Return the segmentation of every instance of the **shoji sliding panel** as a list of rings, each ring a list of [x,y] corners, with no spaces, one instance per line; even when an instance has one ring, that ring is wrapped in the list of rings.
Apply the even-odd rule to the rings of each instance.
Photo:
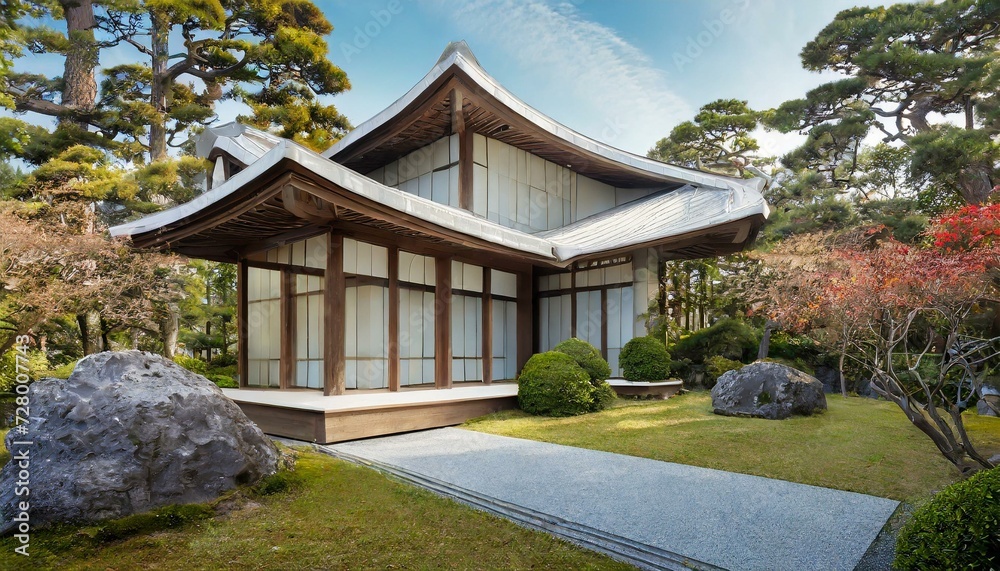
[[[492,318],[493,329],[492,334],[492,376],[494,381],[505,380],[513,380],[517,372],[517,305],[516,301],[517,289],[517,275],[497,270],[491,270]]]
[[[400,367],[400,386],[434,385],[434,323],[435,317],[434,306],[435,262],[433,258],[399,251],[400,312],[399,341]]]
[[[323,388],[324,361],[323,345],[324,333],[324,305],[323,301],[324,277],[299,274],[295,276],[295,323],[296,327],[295,346],[295,375],[292,384],[297,387],[319,389]]]
[[[483,357],[482,340],[483,267],[459,262],[452,262],[452,287],[453,291],[451,310],[452,370],[453,382],[483,381],[482,362]]]
[[[344,239],[344,269],[346,280],[345,342],[346,348],[345,380],[347,389],[379,389],[388,387],[388,369],[387,365],[388,351],[388,252],[387,248],[350,239]]]
[[[280,310],[281,272],[250,267],[248,271],[247,296],[247,339],[248,359],[247,386],[276,387],[280,386]]]

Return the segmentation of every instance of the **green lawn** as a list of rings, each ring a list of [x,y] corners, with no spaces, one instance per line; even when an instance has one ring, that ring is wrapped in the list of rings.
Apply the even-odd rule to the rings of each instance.
[[[473,430],[768,477],[916,502],[960,478],[957,470],[941,456],[930,440],[909,423],[894,403],[828,395],[829,410],[823,414],[780,421],[719,416],[712,413],[710,395],[696,391],[664,401],[621,401],[620,406],[598,413],[558,419],[529,416],[519,411],[509,411],[472,420],[463,427]],[[1000,419],[983,417],[970,413],[965,421],[974,439],[988,455],[1000,452]]]
[[[0,569],[92,569],[96,570],[261,569],[632,569],[625,565],[538,532],[527,530],[501,519],[392,480],[376,472],[312,452],[302,452],[296,466],[296,483],[290,491],[244,499],[242,507],[223,515],[116,541],[93,540],[94,528],[64,528],[32,534],[30,561],[12,554],[15,544],[11,538],[0,540]]]

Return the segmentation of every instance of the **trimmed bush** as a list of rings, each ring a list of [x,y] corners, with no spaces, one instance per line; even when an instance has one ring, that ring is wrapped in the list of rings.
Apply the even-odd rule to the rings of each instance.
[[[173,357],[173,361],[182,367],[194,373],[199,374],[204,376],[207,373],[208,363],[200,359],[193,357],[189,357],[182,354],[177,354]]]
[[[899,569],[918,570],[993,569],[1000,564],[1000,468],[981,471],[964,481],[946,487],[929,502],[915,511],[912,518],[903,528],[898,538],[894,566]]]
[[[570,416],[582,414],[591,411],[594,389],[587,374],[572,357],[560,352],[550,351],[533,355],[525,365],[518,378],[518,403],[522,410],[531,414],[550,416]]]
[[[621,352],[619,359],[625,378],[630,381],[649,382],[666,380],[670,373],[670,355],[662,342],[647,336],[634,338],[626,343]]]
[[[238,384],[233,377],[222,374],[209,374],[205,377],[221,388],[238,388]]]
[[[597,412],[605,409],[609,407],[617,400],[618,396],[613,387],[606,381],[601,381],[594,388],[592,405],[589,412]]]
[[[237,355],[233,353],[226,354],[220,354],[212,358],[209,365],[213,368],[236,366],[238,361]]]
[[[725,373],[732,370],[737,370],[745,366],[742,362],[725,358],[721,356],[713,356],[705,359],[705,384],[707,388],[713,388],[719,378]]]
[[[696,364],[702,364],[708,356],[719,355],[734,360],[748,360],[756,357],[759,348],[760,334],[742,320],[730,318],[722,318],[708,328],[702,329],[682,338],[672,345],[671,352],[674,358],[685,358]]]
[[[592,383],[596,387],[611,376],[611,371],[610,367],[597,348],[585,341],[575,338],[569,338],[556,345],[552,350],[566,354],[573,358],[588,374]]]

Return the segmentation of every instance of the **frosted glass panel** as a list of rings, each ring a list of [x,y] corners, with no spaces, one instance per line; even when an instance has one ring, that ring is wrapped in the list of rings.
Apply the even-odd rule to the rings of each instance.
[[[493,344],[492,349],[493,365],[492,374],[493,380],[512,380],[516,377],[517,341],[516,302],[508,301],[493,300]]]
[[[453,295],[451,310],[452,374],[454,382],[482,381],[482,298],[459,295]]]
[[[408,386],[434,383],[433,371],[434,367],[434,293],[412,289],[400,288],[400,322],[399,343],[400,365],[400,386]],[[425,375],[425,370],[430,372]]]
[[[350,389],[373,389],[388,387],[387,366],[388,288],[374,285],[348,286],[345,293],[346,301],[345,321],[346,335],[346,386]]]
[[[247,333],[248,367],[246,385],[280,387],[280,292],[281,272],[250,267],[247,273]]]
[[[324,307],[323,300],[324,278],[316,276],[296,275],[295,317],[296,333],[294,341],[294,349],[296,361],[293,385],[298,387],[319,389],[323,387],[324,355],[323,351],[324,325]]]

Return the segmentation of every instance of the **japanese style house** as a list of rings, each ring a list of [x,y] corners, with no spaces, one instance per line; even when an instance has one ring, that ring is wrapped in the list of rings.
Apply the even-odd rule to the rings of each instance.
[[[235,123],[207,130],[198,142],[198,152],[215,162],[207,191],[189,203],[111,229],[112,235],[129,237],[135,247],[159,249],[238,265],[239,388],[225,391],[268,433],[313,441],[330,442],[452,424],[516,404],[516,374],[530,356],[574,335],[601,349],[615,372],[620,350],[629,339],[646,333],[643,316],[657,289],[657,263],[662,260],[713,256],[739,251],[751,243],[769,211],[760,193],[762,181],[728,178],[666,164],[612,148],[561,125],[517,99],[482,69],[464,42],[450,44],[433,69],[390,107],[355,129],[322,155],[291,142]]]

